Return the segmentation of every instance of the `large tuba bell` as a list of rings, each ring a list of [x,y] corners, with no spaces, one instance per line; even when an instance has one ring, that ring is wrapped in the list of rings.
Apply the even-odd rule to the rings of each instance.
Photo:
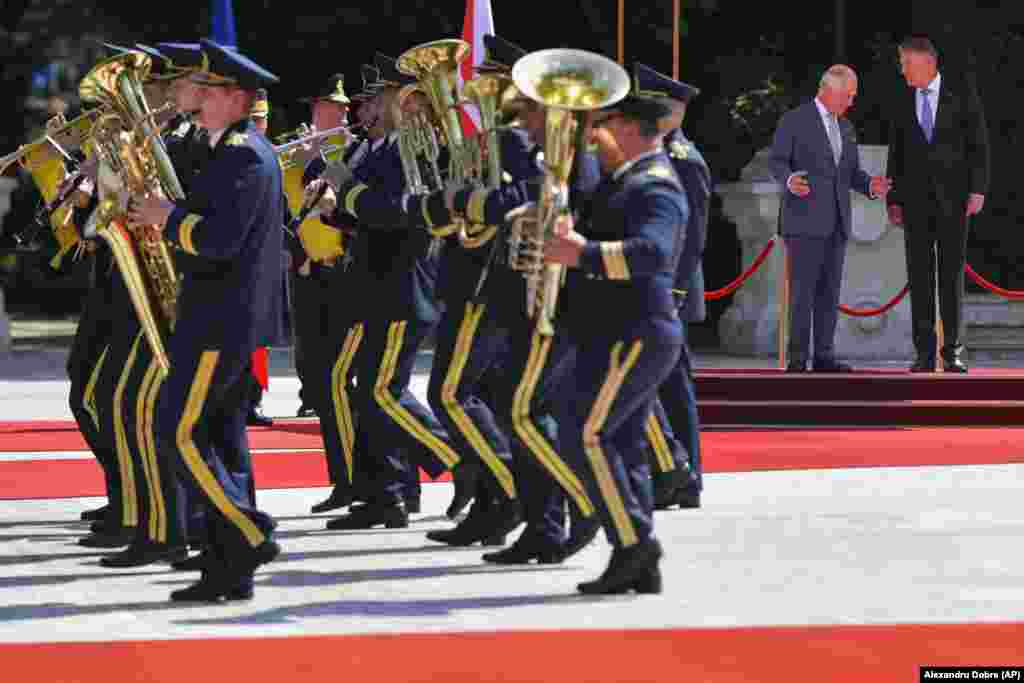
[[[482,73],[464,85],[462,94],[465,99],[476,107],[480,116],[481,129],[480,136],[484,138],[483,149],[484,163],[478,162],[480,178],[478,182],[489,189],[498,189],[502,180],[502,163],[499,136],[499,118],[505,94],[515,88],[509,74],[501,72]],[[461,245],[467,248],[476,248],[487,242],[496,233],[496,226],[474,226],[463,226],[458,235]]]
[[[95,66],[80,83],[79,91],[82,99],[105,105],[108,111],[97,120],[91,131],[91,143],[100,160],[98,183],[100,202],[92,218],[96,232],[109,246],[124,279],[145,336],[160,367],[166,372],[170,366],[165,343],[174,326],[179,282],[169,247],[153,227],[129,224],[126,216],[128,201],[133,197],[159,196],[177,200],[184,199],[184,193],[166,151],[151,109],[144,98],[142,82],[149,73],[151,58],[140,52],[131,51],[108,59]]]
[[[544,263],[544,250],[558,217],[568,211],[568,182],[578,144],[575,136],[583,131],[583,113],[616,103],[628,94],[630,83],[629,75],[619,64],[598,54],[574,49],[549,49],[532,53],[518,60],[511,71],[514,84],[523,94],[546,108],[546,127],[544,153],[546,170],[539,200],[510,212],[510,267],[523,272],[527,283],[527,314],[536,321],[540,334],[552,336],[557,297],[564,273],[562,265]]]
[[[416,78],[417,84],[403,88],[396,100],[396,107],[401,107],[405,99],[418,91],[423,93],[429,101],[432,115],[421,112],[413,116],[398,116],[400,143],[405,136],[409,143],[403,154],[403,167],[416,158],[420,161],[407,171],[407,177],[426,163],[426,169],[420,171],[420,175],[428,175],[428,180],[420,182],[418,187],[408,187],[411,193],[423,193],[440,189],[445,181],[462,185],[473,175],[472,165],[474,156],[471,146],[467,147],[463,138],[457,110],[457,71],[461,62],[469,55],[470,45],[465,41],[457,39],[446,39],[431,42],[411,48],[398,57],[397,68],[401,73]],[[448,148],[449,164],[447,179],[441,178],[437,170],[437,158],[442,144]],[[437,137],[434,122],[440,127],[441,137]]]

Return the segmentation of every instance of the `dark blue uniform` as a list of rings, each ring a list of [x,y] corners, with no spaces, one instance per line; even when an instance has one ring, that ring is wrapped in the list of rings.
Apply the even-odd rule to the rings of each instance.
[[[352,299],[360,322],[346,336],[343,362],[350,362],[358,350],[357,390],[360,424],[372,446],[366,462],[374,489],[367,492],[371,505],[353,510],[352,515],[331,522],[329,528],[358,528],[384,522],[382,515],[388,516],[389,525],[405,525],[404,512],[397,509],[404,499],[418,498],[418,465],[434,479],[461,460],[435,416],[417,400],[408,387],[419,347],[434,330],[442,313],[434,292],[440,263],[428,233],[413,229],[400,210],[405,182],[395,134],[374,144],[355,170],[354,181],[338,190],[339,211],[357,218],[358,235],[353,255],[354,291],[361,293]]]
[[[695,503],[703,487],[700,445],[700,428],[692,369],[691,353],[686,341],[687,323],[703,321],[706,316],[702,262],[706,239],[711,183],[710,171],[704,159],[693,143],[685,138],[680,129],[675,129],[665,138],[665,149],[686,192],[690,213],[686,226],[685,244],[680,258],[674,287],[678,291],[686,291],[685,295],[677,294],[683,331],[683,344],[679,361],[659,389],[659,397],[672,430],[686,450],[687,462],[675,464],[681,468],[685,464],[688,474],[682,491],[675,499],[683,506],[685,498]]]
[[[604,180],[594,193],[587,217],[577,228],[588,240],[578,267],[569,270],[563,296],[566,323],[577,345],[576,364],[566,391],[571,391],[559,420],[559,441],[562,453],[586,483],[609,539],[617,553],[635,547],[647,549],[653,541],[653,501],[649,469],[644,448],[646,425],[658,387],[678,361],[683,338],[672,290],[683,240],[680,228],[688,219],[689,211],[683,190],[665,153],[644,154]],[[602,315],[593,315],[597,306]]]
[[[176,326],[169,343],[171,368],[158,399],[156,435],[201,497],[210,514],[211,572],[223,574],[242,589],[251,586],[254,567],[276,554],[276,546],[269,538],[274,521],[255,507],[250,488],[227,474],[226,462],[249,461],[245,423],[248,361],[271,314],[271,299],[281,291],[282,217],[285,211],[280,168],[270,143],[245,119],[225,130],[203,171],[197,176],[190,196],[172,211],[165,228],[165,237],[196,260],[183,273]]]

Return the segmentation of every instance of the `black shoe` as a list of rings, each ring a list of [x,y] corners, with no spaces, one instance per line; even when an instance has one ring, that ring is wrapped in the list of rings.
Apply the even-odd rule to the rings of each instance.
[[[488,508],[478,499],[470,510],[469,514],[462,522],[450,529],[429,531],[425,536],[430,540],[456,547],[464,547],[479,543],[486,546],[496,546],[505,545],[505,536],[521,522],[521,516],[517,501],[507,501],[504,507],[498,503],[492,503]]]
[[[135,539],[136,531],[135,527],[123,527],[120,529],[106,533],[94,533],[79,539],[78,545],[91,548],[117,548],[130,545]]]
[[[481,471],[478,463],[463,461],[453,469],[454,496],[445,514],[450,519],[455,519],[470,503],[474,498]]]
[[[658,472],[653,475],[652,479],[654,494],[654,507],[656,510],[663,509],[669,505],[674,498],[677,491],[685,484],[685,473],[681,473],[678,468],[668,472]]]
[[[81,521],[99,521],[103,520],[107,513],[109,508],[110,507],[106,505],[102,507],[90,510],[83,511],[80,516]]]
[[[311,513],[317,514],[340,508],[346,507],[352,504],[353,500],[352,494],[341,490],[335,487],[328,498],[316,504],[311,507]]]
[[[580,583],[577,587],[580,593],[595,595],[606,594],[617,594],[633,590],[645,593],[660,593],[662,589],[661,580],[658,564],[663,554],[660,544],[654,539],[647,539],[627,548],[615,550],[605,571],[599,578],[593,581]]]
[[[847,363],[834,359],[822,359],[813,361],[812,367],[812,371],[816,373],[848,373],[853,372],[853,367]]]
[[[968,373],[968,366],[960,359],[955,359],[944,363],[944,371],[952,373]]]
[[[404,505],[408,514],[421,514],[421,497],[410,497],[408,498],[404,498]]]
[[[249,581],[232,581],[212,573],[204,573],[200,581],[186,588],[174,591],[170,596],[171,600],[177,602],[212,602],[246,600],[252,599],[254,593],[250,577]]]
[[[123,551],[100,559],[100,564],[105,567],[120,568],[145,566],[159,562],[168,562],[173,563],[183,561],[187,558],[187,549],[183,546],[171,546],[165,543],[156,543],[146,542],[133,544]]]
[[[534,560],[541,564],[560,564],[565,558],[563,545],[533,534],[528,530],[522,534],[516,542],[503,550],[491,553],[485,553],[481,558],[486,562],[507,565],[528,564]]]
[[[172,568],[178,571],[201,571],[207,568],[209,562],[209,558],[205,552],[200,553],[171,563]]]
[[[943,348],[941,355],[943,362],[943,367],[945,372],[958,373],[968,373],[968,368],[962,359],[964,349],[963,345],[955,344],[948,348]]]
[[[590,517],[573,519],[569,536],[562,549],[562,560],[568,559],[578,553],[594,541],[601,527],[600,522],[595,512]]]
[[[908,370],[912,373],[928,373],[935,372],[936,368],[936,362],[934,357],[922,356],[918,356]]]
[[[701,506],[701,492],[689,490],[684,488],[678,491],[672,505],[677,505],[681,509],[699,509]]]
[[[254,405],[250,409],[247,419],[247,426],[259,426],[268,427],[273,425],[273,419],[264,415],[262,412],[262,408],[258,405]]]
[[[786,368],[786,373],[799,373],[808,372],[806,362],[790,362]]]
[[[326,528],[330,530],[351,530],[370,529],[380,525],[388,528],[407,528],[409,524],[408,514],[402,501],[389,505],[370,504],[352,507],[349,514],[327,521]]]
[[[251,584],[251,574],[260,566],[275,560],[280,553],[281,549],[279,545],[276,541],[268,539],[255,548],[250,549],[248,553],[244,555],[232,558],[231,563],[233,570],[237,572],[239,576],[243,576],[248,575]]]
[[[301,418],[310,417],[316,417],[317,413],[315,409],[302,403],[298,409],[295,417]]]

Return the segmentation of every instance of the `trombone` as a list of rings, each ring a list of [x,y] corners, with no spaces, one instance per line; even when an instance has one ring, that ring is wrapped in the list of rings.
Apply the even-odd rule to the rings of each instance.
[[[48,145],[62,158],[66,158],[70,153],[79,149],[89,137],[92,125],[99,116],[106,112],[102,106],[85,112],[72,120],[64,122],[57,128],[50,130],[32,142],[19,146],[17,150],[0,158],[0,175],[6,172],[9,166],[16,162],[21,161],[34,152],[43,148]]]

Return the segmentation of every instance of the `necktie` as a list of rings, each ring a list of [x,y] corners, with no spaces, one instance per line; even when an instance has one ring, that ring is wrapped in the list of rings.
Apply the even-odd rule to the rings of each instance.
[[[829,137],[833,152],[835,163],[838,165],[840,161],[842,148],[841,138],[837,121],[834,114],[828,114],[828,124]]]
[[[932,140],[934,124],[932,108],[930,102],[930,89],[923,89],[920,91],[922,97],[921,120],[921,127],[929,144]]]

